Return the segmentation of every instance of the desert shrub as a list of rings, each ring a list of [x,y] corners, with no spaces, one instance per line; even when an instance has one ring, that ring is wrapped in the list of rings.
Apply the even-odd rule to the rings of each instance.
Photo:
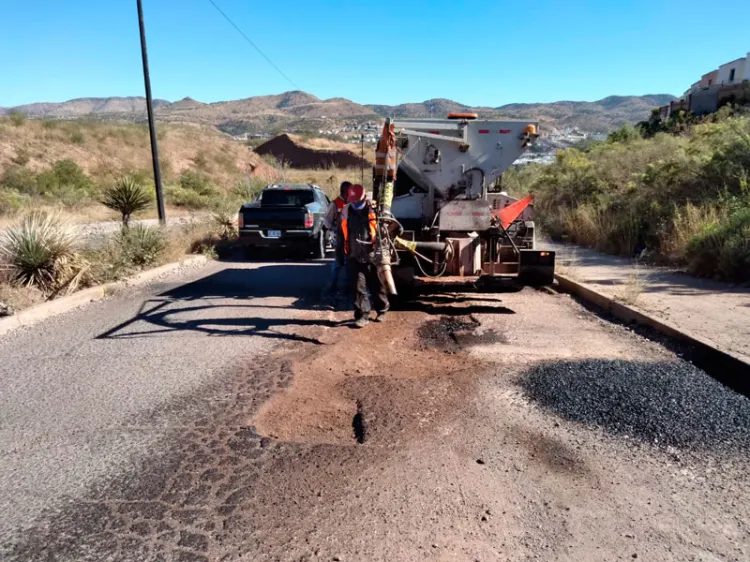
[[[723,221],[714,221],[705,225],[700,233],[693,236],[687,244],[686,255],[688,262],[688,270],[694,274],[704,276],[711,276],[730,281],[750,281],[750,206],[736,210]]]
[[[585,151],[571,149],[559,152],[553,164],[508,171],[503,182],[517,195],[535,193],[536,220],[547,235],[627,256],[648,248],[658,259],[674,264],[690,265],[692,271],[703,274],[709,271],[726,279],[737,278],[743,265],[742,222],[740,218],[750,199],[750,118],[726,111],[723,120],[717,118],[698,123],[692,116],[676,115],[673,121],[651,130],[644,139],[627,127],[613,133],[606,142],[598,143]]]
[[[612,132],[608,135],[607,140],[610,143],[621,142],[628,142],[633,140],[642,138],[642,135],[639,129],[631,125],[625,125],[618,129]]]
[[[165,187],[165,200],[173,206],[196,210],[208,208],[212,205],[212,201],[211,197],[199,194],[199,193],[190,189],[185,189],[178,185],[172,185]]]
[[[23,113],[16,111],[11,111],[8,113],[8,117],[12,125],[18,127],[23,126],[26,121],[26,117]]]
[[[3,189],[17,192],[22,194],[31,195],[38,195],[37,180],[37,175],[31,170],[25,167],[16,165],[8,167],[0,178],[0,185]]]
[[[94,189],[94,185],[77,163],[69,159],[64,159],[55,163],[52,168],[39,174],[37,178],[37,193],[69,205],[73,205],[92,197]]]
[[[29,163],[30,159],[30,155],[27,149],[21,147],[16,149],[16,155],[12,159],[13,163],[19,166],[24,166]]]
[[[77,145],[83,145],[85,142],[85,138],[81,130],[77,129],[78,130],[73,130],[70,134],[70,142]]]
[[[13,215],[22,209],[25,205],[28,198],[14,190],[8,189],[2,189],[0,192],[0,215]]]
[[[137,182],[131,177],[125,177],[118,180],[115,184],[108,187],[104,190],[101,201],[103,205],[121,214],[123,224],[126,228],[129,223],[131,216],[136,213],[147,209],[150,207],[152,200],[150,193],[145,189],[143,185]]]
[[[75,284],[85,269],[77,258],[75,250],[75,237],[69,226],[56,216],[40,211],[35,211],[7,229],[0,240],[0,253],[11,266],[15,280],[25,285],[34,286],[47,293],[55,292],[66,286]]]
[[[262,178],[252,177],[247,177],[235,184],[231,190],[231,194],[234,199],[241,204],[244,203],[254,201],[263,188],[267,186],[268,182]]]
[[[156,263],[167,246],[167,238],[165,232],[158,228],[149,227],[141,224],[136,224],[131,227],[122,229],[115,238],[116,243],[121,253],[123,263],[137,267],[143,267],[152,265]]]
[[[208,178],[203,174],[190,169],[185,169],[180,176],[179,180],[179,184],[182,189],[192,191],[203,196],[210,196],[215,194],[216,190],[210,183]]]
[[[196,154],[192,159],[192,163],[198,170],[205,171],[209,171],[209,161],[205,150],[199,150]]]

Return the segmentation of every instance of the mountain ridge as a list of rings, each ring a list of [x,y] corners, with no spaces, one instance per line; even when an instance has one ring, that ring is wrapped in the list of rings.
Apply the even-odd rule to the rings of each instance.
[[[422,102],[393,105],[377,104],[362,105],[342,97],[336,97],[323,100],[309,93],[297,90],[275,94],[208,103],[201,102],[189,97],[173,102],[161,99],[153,100],[157,120],[169,122],[188,122],[211,125],[230,133],[255,132],[277,132],[285,129],[310,130],[324,128],[339,121],[370,120],[387,116],[406,118],[441,117],[455,111],[470,111],[478,113],[480,118],[537,119],[545,127],[574,127],[593,132],[606,132],[625,124],[646,119],[652,108],[677,98],[668,94],[650,94],[639,96],[610,96],[592,102],[563,100],[549,103],[514,103],[493,107],[469,106],[453,100],[437,98]],[[146,117],[145,98],[137,96],[114,96],[102,98],[90,97],[54,103],[41,102],[0,109],[0,115],[16,111],[33,118],[72,119],[93,118],[143,121]]]

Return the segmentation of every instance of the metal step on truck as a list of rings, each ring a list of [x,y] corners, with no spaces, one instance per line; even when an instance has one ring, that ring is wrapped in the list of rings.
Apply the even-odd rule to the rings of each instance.
[[[545,285],[553,283],[555,255],[553,251],[537,248],[532,196],[517,199],[505,193],[500,185],[502,173],[508,169],[538,136],[536,122],[481,120],[474,114],[450,114],[447,119],[387,119],[376,152],[376,165],[373,171],[373,198],[376,202],[379,223],[376,259],[381,277],[393,294],[397,287],[434,286],[463,286],[495,289]]]

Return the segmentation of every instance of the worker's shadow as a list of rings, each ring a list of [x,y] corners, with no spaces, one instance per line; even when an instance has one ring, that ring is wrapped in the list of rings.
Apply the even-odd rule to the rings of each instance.
[[[248,269],[240,268],[223,270],[193,282],[166,291],[144,302],[136,315],[99,335],[96,339],[125,339],[143,337],[166,337],[188,331],[214,336],[255,336],[320,344],[316,338],[296,333],[299,327],[318,326],[335,327],[342,323],[329,320],[313,318],[304,311],[316,308],[319,302],[320,288],[325,283],[328,270],[324,263],[304,264],[277,264]]]

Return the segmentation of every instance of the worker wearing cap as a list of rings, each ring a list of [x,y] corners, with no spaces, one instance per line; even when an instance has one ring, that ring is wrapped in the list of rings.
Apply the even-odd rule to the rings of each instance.
[[[340,219],[341,214],[347,203],[348,190],[352,184],[347,181],[341,182],[339,195],[335,200],[330,203],[323,220],[324,225],[327,230],[335,235],[335,258],[332,264],[330,278],[323,292],[326,299],[330,299],[335,298],[340,301],[345,297],[349,285],[343,237],[338,235]]]
[[[355,325],[360,328],[367,325],[373,306],[377,314],[375,321],[383,321],[389,306],[386,290],[379,278],[374,260],[374,249],[377,227],[376,216],[371,202],[367,200],[363,186],[355,184],[349,188],[348,201],[342,212],[340,224],[340,231],[344,244],[344,250],[347,258],[350,279],[355,291]],[[372,304],[368,295],[368,289],[372,299]]]

